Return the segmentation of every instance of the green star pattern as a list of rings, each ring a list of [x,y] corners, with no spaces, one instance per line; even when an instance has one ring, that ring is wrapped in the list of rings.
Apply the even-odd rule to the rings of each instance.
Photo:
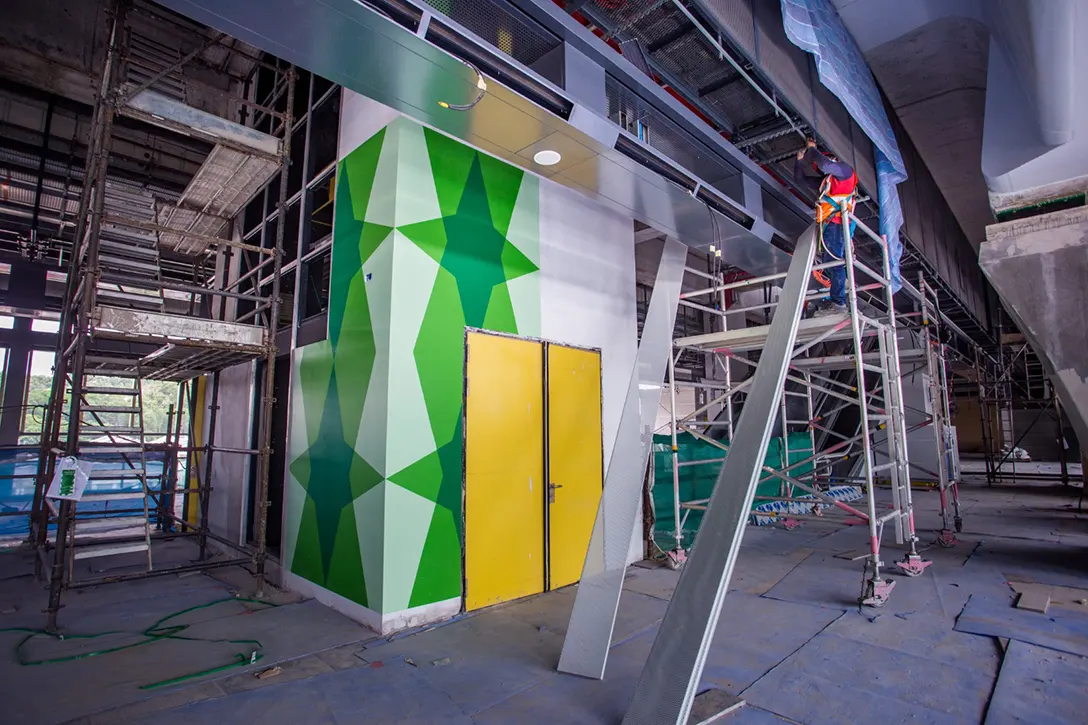
[[[464,337],[466,327],[529,335],[540,334],[538,179],[458,142],[400,117],[345,156],[338,166],[327,340],[294,351],[286,508],[286,558],[291,572],[383,615],[461,597]]]

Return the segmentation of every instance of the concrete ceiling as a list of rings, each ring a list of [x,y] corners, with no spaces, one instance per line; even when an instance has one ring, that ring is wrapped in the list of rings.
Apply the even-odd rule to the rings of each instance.
[[[1074,72],[1088,60],[1088,50],[1074,41],[1088,30],[1088,7],[1075,0],[831,0],[872,67],[876,79],[888,97],[972,244],[976,247],[984,240],[984,226],[993,221],[992,209],[1002,210],[1067,193],[1071,180],[1078,189],[1088,184],[1088,76]]]
[[[924,0],[909,3],[863,2],[856,0],[832,0],[845,24],[858,42],[880,86],[908,133],[972,246],[977,249],[985,238],[985,225],[994,222],[981,165],[990,32],[982,20],[978,2],[950,0],[941,3]]]
[[[989,31],[981,22],[967,18],[943,18],[931,22],[913,31],[871,49],[866,56],[876,77],[969,240],[976,249],[985,237],[985,226],[994,222],[982,169],[983,122],[985,109]]]

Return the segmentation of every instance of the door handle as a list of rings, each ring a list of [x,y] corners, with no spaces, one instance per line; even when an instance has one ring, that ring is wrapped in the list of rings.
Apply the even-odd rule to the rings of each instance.
[[[548,503],[555,503],[555,489],[562,488],[562,484],[557,484],[553,482],[549,482],[548,487]]]

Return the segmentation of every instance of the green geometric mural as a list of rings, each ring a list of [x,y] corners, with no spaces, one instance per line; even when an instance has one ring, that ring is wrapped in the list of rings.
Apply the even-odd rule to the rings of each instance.
[[[387,614],[461,596],[464,336],[466,326],[537,337],[540,333],[538,179],[402,116],[346,155],[338,166],[332,252],[328,340],[295,350],[287,505],[287,563],[292,572],[379,613]]]

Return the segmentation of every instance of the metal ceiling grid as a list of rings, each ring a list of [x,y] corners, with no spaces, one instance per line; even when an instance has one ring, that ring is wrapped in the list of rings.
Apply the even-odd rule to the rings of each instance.
[[[531,66],[548,53],[562,45],[562,40],[503,0],[422,0],[428,5],[489,43],[500,51],[527,66]]]

